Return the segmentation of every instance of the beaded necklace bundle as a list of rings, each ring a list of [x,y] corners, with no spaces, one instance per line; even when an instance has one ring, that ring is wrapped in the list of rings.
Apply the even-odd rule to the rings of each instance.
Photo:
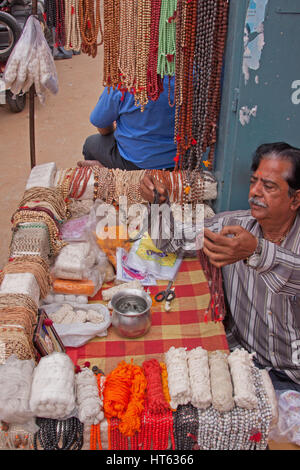
[[[104,1],[104,29],[103,33],[104,43],[103,74],[103,85],[106,86],[115,88],[119,83],[119,73],[118,64],[120,40],[120,0],[116,0],[112,1]]]
[[[40,298],[43,299],[47,296],[51,289],[51,285],[52,283],[48,265],[42,257],[36,256],[23,256],[10,260],[4,267],[0,275],[0,284],[6,274],[27,273],[32,273],[35,277],[40,289]]]
[[[129,203],[138,203],[145,202],[142,197],[140,191],[140,181],[146,175],[151,176],[166,186],[169,196],[170,202],[185,203],[202,203],[216,198],[216,182],[213,176],[207,172],[194,171],[190,172],[186,171],[177,171],[171,172],[160,170],[143,170],[129,171],[117,169],[110,169],[102,167],[93,167],[94,179],[94,200],[99,199],[109,204],[119,201],[120,196],[126,196]]]
[[[82,42],[82,52],[96,58],[98,46],[103,43],[103,36],[101,20],[100,13],[100,0],[83,0],[79,0],[78,12],[79,20],[79,25]],[[98,44],[98,37],[99,31],[101,36],[100,42]]]
[[[227,30],[228,8],[230,3],[226,0],[208,0],[204,2],[198,2],[198,8],[194,62],[194,90],[193,113],[193,127],[192,131],[196,144],[191,147],[187,160],[183,167],[194,168],[200,168],[202,163],[204,153],[209,147],[209,154],[205,164],[210,170],[212,166],[216,137],[217,122],[220,108],[221,76]]]
[[[65,50],[71,50],[80,51],[82,42],[79,23],[79,0],[65,0],[65,23],[66,37]]]

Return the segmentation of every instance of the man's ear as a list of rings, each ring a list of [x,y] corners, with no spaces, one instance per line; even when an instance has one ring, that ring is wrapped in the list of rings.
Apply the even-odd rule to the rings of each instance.
[[[293,200],[291,205],[291,209],[295,211],[297,211],[300,207],[300,190],[298,190],[293,194],[292,198]]]

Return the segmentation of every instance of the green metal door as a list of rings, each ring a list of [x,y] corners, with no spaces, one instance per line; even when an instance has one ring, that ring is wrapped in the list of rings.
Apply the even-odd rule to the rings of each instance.
[[[230,0],[229,27],[225,59],[223,88],[218,140],[215,162],[215,173],[219,182],[218,198],[215,205],[215,211],[242,209],[248,208],[248,193],[252,155],[258,145],[268,142],[285,141],[300,148],[300,58],[299,54],[300,32],[300,0]]]

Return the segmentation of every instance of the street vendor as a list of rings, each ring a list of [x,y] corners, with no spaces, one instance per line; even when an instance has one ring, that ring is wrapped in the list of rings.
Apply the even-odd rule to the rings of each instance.
[[[119,168],[123,170],[156,169],[173,168],[176,154],[176,145],[174,141],[175,109],[168,104],[174,100],[174,76],[169,82],[167,77],[163,82],[163,90],[156,101],[149,100],[143,111],[135,103],[134,93],[120,91],[119,89],[105,88],[90,117],[90,122],[98,129],[98,133],[90,136],[86,140],[83,147],[84,162],[78,162],[79,166],[99,165],[109,168]]]
[[[276,390],[294,389],[300,392],[300,208],[300,150],[281,142],[261,145],[257,150],[253,159],[249,195],[250,210],[243,210],[220,213],[205,221],[204,241],[203,250],[213,266],[222,269],[224,288],[229,308],[225,321],[226,333],[230,350],[240,346],[253,353],[257,365],[267,368]],[[161,195],[161,203],[165,200],[166,190],[161,184],[146,176],[141,183],[141,191],[144,198],[152,203],[154,186]]]

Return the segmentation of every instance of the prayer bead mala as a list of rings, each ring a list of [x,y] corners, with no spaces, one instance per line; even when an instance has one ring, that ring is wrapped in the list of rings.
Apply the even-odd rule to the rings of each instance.
[[[133,94],[135,93],[136,73],[136,51],[137,43],[136,45],[137,22],[137,0],[122,0],[120,4],[120,38],[119,61],[120,81],[118,87],[122,94],[122,99],[126,90]]]
[[[119,83],[119,70],[118,66],[120,43],[120,0],[116,0],[112,1],[104,1],[104,48],[103,71],[103,86],[112,87],[115,89]]]
[[[151,14],[151,0],[143,0],[142,2],[138,0],[137,17],[137,37],[136,60],[136,82],[135,105],[140,107],[143,113],[144,108],[148,102],[147,89],[147,63],[149,54],[150,40]]]
[[[66,204],[64,200],[62,192],[60,189],[54,188],[35,187],[28,190],[26,190],[20,203],[19,202],[19,207],[24,207],[29,202],[34,202],[38,205],[44,202],[48,203],[51,208],[52,205],[52,210],[56,213],[58,217],[62,220],[66,217]]]
[[[83,425],[77,418],[73,417],[65,420],[59,420],[43,418],[37,418],[36,423],[39,429],[34,435],[34,449],[36,450],[40,449],[47,450],[81,450],[83,443]]]
[[[88,54],[89,56],[96,57],[97,53],[97,47],[103,43],[103,37],[101,20],[100,13],[100,0],[96,0],[96,2],[94,5],[94,0],[79,0],[78,12],[79,16],[79,25],[82,42],[81,46],[82,52]],[[98,44],[98,36],[99,30],[101,35],[101,39]]]
[[[145,202],[140,193],[140,182],[144,175],[149,175],[166,186],[169,196],[171,202],[184,203],[191,203],[194,205],[198,203],[203,203],[206,191],[210,195],[205,199],[213,199],[214,194],[207,189],[213,182],[213,178],[205,176],[207,172],[180,170],[171,172],[163,170],[141,170],[129,171],[117,169],[110,169],[102,167],[93,167],[94,181],[94,193],[93,200],[99,199],[108,203],[119,202],[120,196],[126,196],[128,203],[141,203]]]
[[[198,250],[198,256],[204,273],[208,282],[211,297],[209,306],[205,313],[204,321],[221,321],[225,318],[226,312],[226,308],[224,296],[222,274],[221,269],[216,267],[212,265],[207,257],[202,250]]]
[[[151,33],[149,51],[148,65],[147,78],[147,88],[148,98],[153,101],[157,100],[163,90],[163,83],[162,79],[157,72],[158,53],[159,33],[159,24],[160,18],[161,4],[162,0],[152,0],[151,5],[151,25],[150,27]]]
[[[47,296],[51,289],[52,283],[48,265],[42,257],[38,256],[21,256],[23,257],[18,257],[10,261],[4,267],[0,275],[0,284],[6,274],[26,273],[28,272],[34,275],[39,286],[40,292],[40,298],[43,299]]]
[[[79,0],[65,0],[65,23],[66,39],[65,50],[71,50],[80,51],[81,47],[81,42],[82,42],[79,23],[79,13],[78,9],[79,5]]]
[[[157,69],[157,73],[162,78],[166,75],[173,76],[175,73],[176,47],[176,22],[175,24],[176,14],[177,0],[170,0],[167,2],[162,2],[161,6],[159,26],[159,37],[158,50]]]
[[[179,111],[182,104],[183,96],[182,92],[183,88],[184,75],[183,74],[183,63],[185,47],[185,40],[186,30],[185,26],[187,3],[182,0],[177,0],[177,4],[176,31],[176,52],[175,75],[175,83],[174,96],[176,108],[175,109],[174,143],[178,143],[181,138],[178,133],[179,119]]]
[[[64,0],[56,0],[56,12],[55,33],[55,47],[64,47],[66,41],[65,32],[65,5]]]
[[[48,27],[52,30],[52,28],[55,28],[56,24],[56,1],[54,0],[45,0],[45,8],[46,22]]]
[[[0,308],[9,307],[23,307],[28,311],[29,311],[32,317],[36,318],[38,310],[38,307],[28,294],[14,294],[12,293],[8,294],[4,293],[0,293]]]
[[[228,6],[228,0],[209,0],[206,2],[198,2],[198,14],[195,51],[195,77],[194,81],[195,87],[193,109],[193,134],[196,141],[196,145],[191,147],[187,164],[188,168],[200,168],[202,164],[203,156],[209,146],[209,154],[205,164],[209,169],[212,169],[214,148],[216,141],[216,136],[217,122],[220,106],[221,75],[227,30]]]
[[[84,167],[80,168],[76,168],[76,171],[74,172],[69,191],[69,196],[67,197],[74,199],[80,199],[86,190],[88,182],[92,174],[92,169],[88,167]]]
[[[181,450],[192,450],[197,445],[198,429],[199,427],[198,410],[190,404],[185,405],[179,405],[174,415],[174,431],[175,443],[176,449]]]
[[[192,135],[192,124],[193,102],[193,81],[194,59],[194,54],[196,34],[197,14],[197,4],[196,0],[187,1],[187,5],[185,23],[186,32],[185,37],[184,51],[182,60],[183,62],[183,75],[184,77],[182,85],[182,104],[178,111],[178,134],[176,135],[177,143],[177,154],[175,158],[176,167],[182,167],[183,163],[182,160],[187,150],[193,145],[195,145],[195,140]]]

